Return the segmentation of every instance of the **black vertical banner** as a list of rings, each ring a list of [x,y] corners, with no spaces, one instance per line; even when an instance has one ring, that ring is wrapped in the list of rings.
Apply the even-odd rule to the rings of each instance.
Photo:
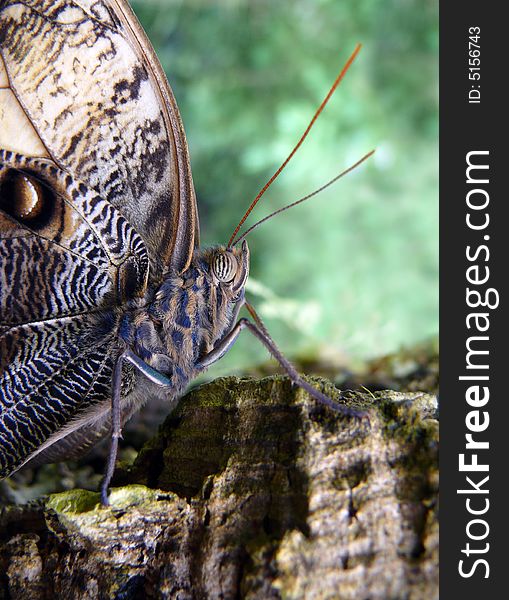
[[[441,309],[441,461],[440,589],[442,598],[499,598],[506,586],[509,536],[509,354],[506,338],[509,330],[502,317],[507,315],[508,290],[507,247],[509,241],[509,222],[506,209],[509,194],[506,181],[509,171],[509,129],[506,104],[507,56],[503,40],[509,38],[500,2],[441,2],[440,81],[440,165]]]

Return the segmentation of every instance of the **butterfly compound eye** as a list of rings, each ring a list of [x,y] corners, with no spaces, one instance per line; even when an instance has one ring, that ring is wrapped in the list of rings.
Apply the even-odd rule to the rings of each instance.
[[[223,283],[230,283],[234,278],[237,271],[237,261],[233,255],[229,252],[220,252],[215,255],[212,265],[214,274],[219,281]]]

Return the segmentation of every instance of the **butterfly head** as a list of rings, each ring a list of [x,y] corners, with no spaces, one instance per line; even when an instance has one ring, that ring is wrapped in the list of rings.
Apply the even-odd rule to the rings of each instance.
[[[216,247],[212,249],[206,258],[209,264],[209,271],[213,285],[218,286],[234,301],[238,300],[243,294],[249,271],[249,249],[246,241],[244,240],[240,248],[235,246],[231,248],[222,246]]]
[[[240,309],[244,302],[245,287],[249,272],[249,249],[245,240],[236,247],[216,246],[199,250],[194,257],[192,267],[189,272],[188,283],[184,275],[183,285],[181,293],[186,298],[178,302],[180,305],[190,307],[187,290],[194,291],[197,295],[192,305],[197,311],[195,321],[201,323],[205,321],[209,324],[204,332],[205,346],[209,351],[232,326]],[[166,295],[162,288],[162,296]],[[200,316],[199,311],[204,311]]]

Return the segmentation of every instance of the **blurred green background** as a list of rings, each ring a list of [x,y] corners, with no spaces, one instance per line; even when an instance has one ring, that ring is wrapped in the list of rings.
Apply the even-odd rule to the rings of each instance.
[[[364,48],[302,148],[259,205],[247,224],[319,187],[374,147],[377,154],[354,172],[306,204],[275,218],[250,235],[251,263],[250,299],[283,349],[289,356],[331,354],[349,364],[423,341],[438,332],[438,2],[426,0],[348,0],[145,0],[132,3],[167,73],[181,111],[188,139],[199,206],[203,244],[225,243],[254,196],[293,147],[357,42]],[[245,332],[232,352],[215,367],[214,376],[265,360],[268,353]]]

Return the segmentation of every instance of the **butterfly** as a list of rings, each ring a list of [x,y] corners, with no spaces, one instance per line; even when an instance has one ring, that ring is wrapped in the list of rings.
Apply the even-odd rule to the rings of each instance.
[[[269,350],[295,382],[320,401],[345,414],[359,416],[354,410],[338,405],[302,379],[279,350],[244,294],[249,271],[249,249],[244,235],[237,235],[256,198],[227,244],[201,249],[197,204],[185,135],[175,98],[148,39],[128,4],[122,0],[3,0],[0,6],[0,478],[22,467],[77,457],[107,435],[111,435],[111,449],[100,496],[106,505],[121,427],[151,397],[163,397],[172,409],[190,381],[227,352],[243,329],[249,329]],[[252,319],[238,317],[242,306],[247,307]]]

